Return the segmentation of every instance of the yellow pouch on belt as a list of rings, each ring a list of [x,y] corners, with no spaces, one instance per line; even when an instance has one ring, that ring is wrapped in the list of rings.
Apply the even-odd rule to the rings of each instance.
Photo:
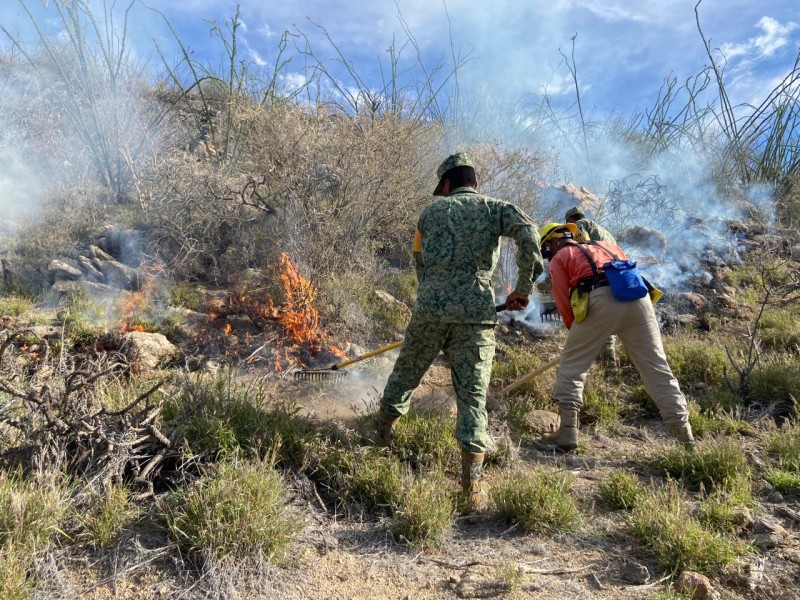
[[[589,308],[589,293],[580,291],[577,287],[571,289],[570,294],[570,301],[574,316],[575,322],[580,323],[586,318]]]
[[[652,304],[656,304],[660,300],[663,295],[663,292],[657,288],[653,287],[648,291]]]
[[[649,297],[653,305],[657,303],[663,296],[663,292],[654,286],[650,281],[643,277],[643,280],[648,290]]]

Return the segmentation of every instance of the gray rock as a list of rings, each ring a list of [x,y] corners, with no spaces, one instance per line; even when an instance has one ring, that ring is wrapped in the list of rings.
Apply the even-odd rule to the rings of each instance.
[[[110,255],[103,250],[99,247],[95,245],[90,245],[88,249],[90,257],[101,261],[114,260],[114,257]]]
[[[560,419],[558,414],[549,411],[539,410],[532,410],[526,415],[525,420],[526,429],[531,433],[539,435],[556,431],[560,425]]]
[[[47,268],[48,276],[49,279],[55,282],[60,281],[75,281],[80,279],[83,277],[83,273],[77,264],[70,260],[66,259],[54,259],[49,264]]]
[[[138,271],[126,265],[114,260],[99,261],[99,269],[105,277],[107,284],[127,290],[138,290],[142,282]]]
[[[382,290],[374,290],[374,298],[377,303],[388,309],[395,310],[403,314],[410,315],[410,309],[402,302],[387,292]]]
[[[619,576],[621,580],[631,584],[640,585],[648,583],[651,576],[648,568],[644,565],[632,560],[627,560],[622,563],[620,569]]]
[[[78,259],[81,269],[85,272],[88,279],[98,283],[105,283],[105,275],[98,269],[94,265],[90,259],[84,256],[80,256]]]
[[[92,297],[100,299],[109,299],[126,298],[130,293],[101,283],[92,282],[84,279],[77,281],[60,281],[53,284],[50,290],[61,293],[69,293],[76,292],[85,293]]]

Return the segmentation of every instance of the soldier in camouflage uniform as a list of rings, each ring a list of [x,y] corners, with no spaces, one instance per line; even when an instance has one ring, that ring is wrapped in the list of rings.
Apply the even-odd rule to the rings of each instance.
[[[580,207],[576,206],[568,210],[565,217],[565,221],[569,223],[574,223],[578,228],[585,235],[588,240],[595,241],[605,241],[617,244],[614,236],[607,230],[596,222],[585,217],[585,214]]]
[[[570,208],[566,213],[565,218],[565,222],[575,224],[583,235],[585,240],[609,242],[615,244],[617,243],[613,235],[607,230],[596,222],[585,217],[585,212],[578,206]],[[605,365],[612,367],[617,367],[616,341],[614,336],[610,336],[606,341],[600,357]]]
[[[508,310],[519,310],[526,306],[535,281],[543,269],[536,226],[516,205],[480,194],[473,164],[467,153],[460,152],[448,157],[437,169],[439,182],[434,191],[434,196],[443,196],[424,209],[419,218],[413,247],[419,284],[416,302],[400,353],[382,396],[378,421],[377,444],[387,446],[391,443],[392,426],[409,411],[411,394],[439,352],[443,351],[448,359],[457,399],[456,437],[462,449],[462,488],[473,508],[479,509],[485,506],[487,490],[480,481],[487,442],[487,418],[485,402],[495,348],[494,328],[497,322],[492,275],[498,263],[501,236],[511,237],[517,244],[516,261],[519,275],[514,291],[505,299]]]

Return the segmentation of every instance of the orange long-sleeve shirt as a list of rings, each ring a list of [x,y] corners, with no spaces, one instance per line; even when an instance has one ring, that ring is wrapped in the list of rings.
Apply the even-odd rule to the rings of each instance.
[[[571,328],[574,322],[574,315],[570,301],[570,289],[583,279],[593,275],[592,269],[583,252],[574,244],[568,244],[555,254],[549,263],[549,272],[552,284],[552,289],[557,308],[567,329]],[[597,246],[601,246],[607,249],[621,260],[628,260],[627,256],[619,246],[609,242],[597,242],[593,244],[584,244],[583,248],[587,251],[594,261],[599,273],[603,272],[602,265],[612,260],[608,253]]]

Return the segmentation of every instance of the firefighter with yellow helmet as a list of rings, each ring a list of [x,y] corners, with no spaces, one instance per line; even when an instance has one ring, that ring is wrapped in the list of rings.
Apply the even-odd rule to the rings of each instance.
[[[583,403],[583,390],[588,369],[610,335],[616,334],[641,376],[646,390],[657,406],[663,420],[675,437],[687,447],[693,447],[694,442],[686,400],[668,364],[651,299],[648,295],[632,301],[619,301],[613,294],[603,267],[613,256],[624,261],[629,259],[620,247],[610,242],[578,243],[576,239],[579,230],[574,223],[549,223],[540,230],[540,244],[543,258],[549,261],[549,270],[556,306],[569,332],[560,360],[553,398],[558,404],[560,427],[557,431],[544,437],[542,441],[555,444],[563,449],[575,449],[578,444],[578,415]],[[585,295],[583,301],[576,299],[579,290]]]

